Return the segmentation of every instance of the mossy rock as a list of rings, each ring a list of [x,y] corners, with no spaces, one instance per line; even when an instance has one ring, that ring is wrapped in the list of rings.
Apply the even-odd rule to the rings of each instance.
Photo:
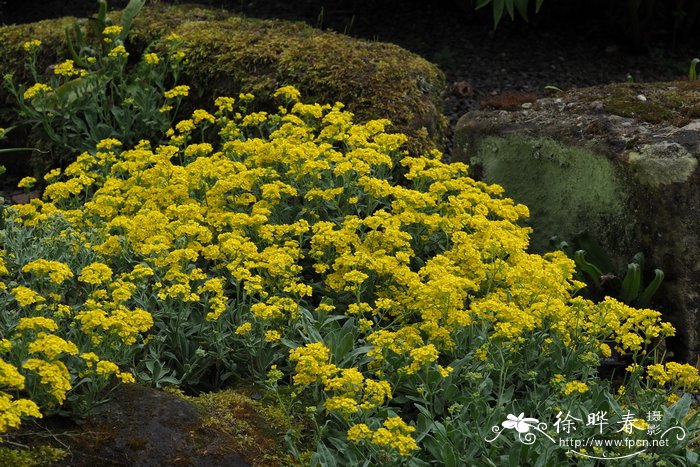
[[[552,248],[547,240],[554,237],[571,242],[586,234],[599,242],[617,267],[612,273],[620,275],[635,253],[643,251],[649,271],[658,267],[664,271],[665,279],[654,301],[677,330],[677,336],[667,342],[675,357],[695,363],[700,355],[700,296],[696,287],[700,278],[700,124],[700,82],[681,81],[662,83],[622,83],[574,90],[536,101],[530,106],[513,111],[476,111],[464,115],[455,128],[454,159],[471,164],[475,176],[489,183],[501,183],[508,195],[530,207],[530,224],[534,229],[531,246],[539,252]]]
[[[441,113],[444,76],[436,66],[396,45],[355,39],[336,33],[320,31],[298,22],[242,18],[223,10],[187,5],[155,5],[144,8],[134,23],[127,45],[133,57],[137,57],[150,45],[155,46],[173,31],[181,37],[188,60],[182,82],[191,84],[198,104],[211,108],[213,98],[220,95],[236,95],[240,92],[253,92],[261,101],[271,103],[270,97],[276,88],[290,84],[298,87],[306,100],[324,103],[343,102],[360,119],[388,118],[394,123],[393,130],[406,133],[411,139],[410,150],[419,151],[442,146],[447,119]],[[23,64],[25,56],[20,44],[29,39],[40,39],[44,44],[39,59],[40,70],[67,57],[64,29],[75,22],[76,18],[62,18],[27,24],[0,27],[0,74],[13,73],[18,80],[30,81]],[[0,126],[10,124],[11,115],[6,107],[0,114]],[[3,88],[0,92],[0,103],[8,101],[8,94]]]

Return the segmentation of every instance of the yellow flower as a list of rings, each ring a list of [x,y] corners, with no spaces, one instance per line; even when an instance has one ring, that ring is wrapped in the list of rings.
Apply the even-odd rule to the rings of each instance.
[[[562,392],[566,395],[569,395],[575,392],[582,393],[588,392],[589,388],[587,384],[577,380],[576,381],[572,381],[567,384]]]
[[[283,86],[276,90],[273,96],[276,97],[282,97],[289,101],[295,102],[299,102],[301,94],[294,86]]]
[[[82,76],[86,75],[87,71],[82,69],[75,69],[73,60],[67,60],[59,64],[55,65],[53,71],[55,75],[64,76],[69,78],[73,76]]]
[[[0,385],[7,387],[18,389],[24,389],[25,385],[25,377],[18,371],[16,367],[0,358]]]
[[[100,150],[110,150],[116,147],[122,146],[122,142],[117,139],[113,138],[108,138],[100,140],[96,145],[96,148]]]
[[[50,331],[56,331],[58,327],[57,323],[52,319],[40,316],[34,317],[24,317],[20,318],[19,322],[15,329],[18,331],[25,330],[29,330],[42,329]]]
[[[177,97],[186,97],[189,95],[190,87],[186,85],[179,85],[168,91],[164,92],[164,97],[168,99],[173,99]]]
[[[158,64],[160,61],[160,59],[158,55],[154,53],[146,53],[148,54],[144,54],[144,60],[147,64],[152,65]]]
[[[44,179],[46,182],[51,183],[57,180],[61,173],[61,169],[59,168],[55,168],[57,169],[52,169],[52,170],[45,174]]]
[[[110,58],[124,58],[128,57],[129,53],[128,53],[123,45],[118,45],[111,50],[110,50],[107,56]]]
[[[94,262],[89,265],[85,266],[78,277],[78,280],[84,283],[94,285],[100,285],[108,282],[112,278],[113,272],[110,267],[103,263],[98,262]]]
[[[411,350],[409,354],[412,360],[411,364],[407,370],[407,374],[413,374],[417,372],[425,366],[437,360],[438,356],[438,352],[433,344],[428,344],[428,345]]]
[[[234,108],[233,106],[235,101],[234,98],[228,97],[219,97],[215,99],[215,105],[218,109],[220,113],[225,111],[232,112]]]
[[[37,181],[37,179],[33,177],[25,177],[20,180],[20,181],[17,186],[20,188],[31,188]]]
[[[401,418],[397,417],[393,417],[388,419],[384,422],[383,427],[375,431],[372,437],[372,443],[381,447],[386,447],[395,449],[401,456],[408,456],[418,449],[416,442],[410,434],[416,429],[405,424]]]
[[[37,259],[26,264],[22,269],[23,272],[31,273],[40,276],[48,276],[51,283],[58,285],[75,276],[68,265],[60,262],[41,259]]]
[[[53,91],[53,89],[51,86],[41,83],[36,83],[25,91],[23,95],[24,101],[28,101],[32,99],[38,95],[46,93]]]
[[[203,121],[207,121],[212,124],[216,121],[215,117],[206,111],[201,109],[198,109],[193,112],[192,119],[195,124],[199,124]]]
[[[265,341],[268,342],[272,343],[277,342],[281,340],[282,336],[280,332],[275,330],[270,330],[265,332]]]
[[[112,25],[104,28],[102,32],[103,36],[116,36],[122,33],[123,29],[123,27],[119,25]]]
[[[37,339],[29,344],[28,349],[30,353],[42,353],[51,361],[56,360],[58,356],[64,353],[70,355],[78,355],[78,349],[75,344],[60,337],[49,333],[41,332],[37,335]]]
[[[32,52],[37,49],[42,45],[42,41],[37,39],[27,41],[22,44],[22,48],[27,52]]]
[[[43,297],[36,292],[27,287],[23,286],[18,286],[11,290],[11,292],[18,303],[23,307],[27,307],[27,306],[45,301]]]
[[[27,370],[34,371],[39,375],[41,384],[47,386],[49,392],[54,398],[58,404],[62,404],[66,398],[66,394],[71,388],[70,379],[70,375],[67,368],[63,362],[59,361],[47,361],[35,358],[29,358],[22,366]]]
[[[356,424],[351,426],[347,432],[347,439],[356,443],[359,441],[371,439],[372,435],[371,429],[365,424]]]
[[[4,433],[11,428],[17,428],[20,426],[22,417],[29,417],[42,418],[42,415],[36,403],[28,399],[20,399],[12,400],[12,397],[4,392],[0,391],[0,433]]]
[[[438,370],[443,378],[445,378],[449,376],[452,373],[453,369],[453,368],[449,366],[447,367],[443,367],[439,365],[438,366]]]
[[[355,399],[353,398],[341,396],[337,396],[326,399],[324,406],[327,412],[336,412],[345,417],[348,417],[358,412],[359,407]]]
[[[312,343],[290,350],[289,360],[297,363],[295,368],[297,373],[293,379],[295,385],[306,385],[322,381],[330,377],[337,372],[337,367],[328,363],[330,356],[329,349],[322,343]]]
[[[236,335],[244,335],[248,333],[252,330],[252,323],[248,322],[245,322],[237,327],[235,331]]]

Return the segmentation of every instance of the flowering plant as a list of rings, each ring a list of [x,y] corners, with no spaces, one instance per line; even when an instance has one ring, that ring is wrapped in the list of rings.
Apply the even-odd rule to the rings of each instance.
[[[135,65],[130,64],[128,51],[125,46],[126,36],[131,23],[143,4],[143,0],[132,0],[122,13],[120,24],[112,24],[106,16],[106,2],[102,0],[100,12],[90,24],[99,29],[90,33],[85,25],[76,24],[73,31],[68,31],[68,44],[72,57],[52,66],[43,74],[37,68],[37,56],[42,46],[40,40],[28,40],[22,46],[28,58],[26,65],[35,83],[30,85],[14,83],[11,75],[5,76],[5,85],[17,101],[19,121],[33,129],[31,138],[40,149],[51,154],[51,159],[43,161],[42,171],[57,165],[65,166],[76,153],[93,149],[100,140],[115,137],[127,144],[136,144],[140,139],[163,133],[172,123],[180,102],[187,92],[168,93],[168,89],[177,85],[182,64],[185,60],[184,53],[179,50],[179,39],[174,35],[166,42],[167,46],[159,53],[148,50]],[[96,44],[89,40],[92,36],[96,37]]]
[[[70,360],[90,344],[117,363],[128,365],[141,381],[158,386],[177,383],[194,390],[215,388],[251,378],[277,390],[288,383],[298,396],[293,406],[314,418],[313,462],[415,464],[433,461],[455,465],[513,455],[521,447],[511,443],[503,454],[486,441],[489,427],[515,413],[552,414],[567,408],[571,413],[613,402],[631,407],[675,406],[677,397],[700,386],[696,370],[686,365],[657,367],[662,356],[655,345],[674,330],[656,311],[635,309],[610,298],[597,304],[576,296],[575,264],[561,252],[539,255],[526,253],[529,230],[518,224],[528,209],[502,196],[502,188],[472,180],[464,164],[444,164],[438,151],[416,158],[403,152],[404,135],[385,133],[386,120],[357,124],[341,105],[304,104],[297,90],[289,86],[278,89],[278,113],[248,112],[253,95],[217,98],[212,112],[200,108],[165,133],[166,143],[156,146],[145,140],[130,148],[115,139],[100,140],[94,153],[84,152],[64,171],[50,171],[43,199],[9,209],[3,246],[8,287],[0,296],[17,317],[9,323],[5,335],[16,335],[20,309],[49,320],[60,309],[61,322],[26,338],[26,345],[47,339],[39,334],[71,332],[69,340],[50,355]],[[613,350],[635,361],[620,392],[596,375],[597,367]],[[542,456],[566,462],[566,453],[531,449],[520,461],[533,463]],[[695,437],[700,425],[682,406],[677,417]],[[685,458],[687,441],[652,454]],[[29,231],[37,248],[26,248]],[[33,363],[23,371],[41,371]],[[118,377],[127,370],[111,368]]]

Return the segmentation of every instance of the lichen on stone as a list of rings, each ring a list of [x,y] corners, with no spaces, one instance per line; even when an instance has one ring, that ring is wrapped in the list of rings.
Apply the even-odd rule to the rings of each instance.
[[[698,164],[698,160],[679,144],[667,142],[658,143],[644,145],[637,151],[633,151],[628,154],[628,163],[639,181],[643,184],[652,187],[674,183],[686,182],[693,174]]]
[[[472,165],[482,171],[489,183],[497,183],[507,188],[507,192],[519,203],[523,203],[530,207],[530,218],[534,229],[531,240],[532,247],[539,252],[549,249],[549,237],[556,235],[562,238],[571,239],[585,231],[604,231],[612,218],[619,222],[625,215],[625,205],[627,194],[611,162],[585,149],[565,146],[547,137],[530,137],[513,134],[485,138],[478,143],[476,156],[469,161]]]

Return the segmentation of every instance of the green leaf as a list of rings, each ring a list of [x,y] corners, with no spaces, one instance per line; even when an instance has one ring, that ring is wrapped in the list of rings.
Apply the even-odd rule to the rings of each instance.
[[[694,58],[691,62],[690,66],[689,75],[689,81],[693,81],[697,80],[697,76],[696,67],[699,62],[700,64],[700,59],[696,58]]]
[[[482,8],[492,2],[492,0],[477,0],[477,2],[475,8],[477,10]]]
[[[513,0],[505,0],[505,7],[507,12],[511,19],[512,21],[514,18],[514,7]]]
[[[664,411],[665,413],[663,418],[665,421],[669,417],[678,422],[682,421],[688,412],[691,405],[692,399],[691,394],[685,393],[677,402],[670,407],[666,408],[664,406]]]
[[[127,5],[122,12],[121,19],[121,24],[123,28],[121,35],[122,40],[128,33],[135,18],[139,13],[145,4],[145,0],[131,0]]]
[[[453,447],[449,444],[444,444],[443,447],[443,465],[446,467],[457,467],[457,459]]]
[[[539,13],[539,11],[544,1],[545,0],[536,0],[536,10],[535,8],[536,13]]]
[[[335,457],[324,443],[320,442],[317,445],[317,452],[313,455],[312,460],[312,465],[319,465],[325,467],[333,467],[337,466],[337,463]]]
[[[636,305],[641,308],[647,307],[650,303],[652,298],[660,286],[664,279],[664,272],[658,268],[654,270],[655,277],[644,290],[637,300]]]
[[[15,152],[29,151],[33,151],[37,149],[35,148],[31,148],[23,147],[25,148],[19,147],[21,148],[8,148],[0,149],[0,154],[10,153]]]
[[[442,446],[431,436],[427,436],[423,439],[422,446],[423,448],[427,449],[433,458],[439,461],[442,457]]]
[[[639,268],[643,271],[644,270],[645,260],[644,254],[641,252],[637,252],[633,257],[631,262],[636,263],[641,267]]]
[[[588,275],[591,280],[597,288],[600,288],[600,283],[602,272],[595,265],[591,263],[586,260],[586,250],[579,250],[574,253],[574,260],[577,265],[581,271]]]
[[[528,21],[528,12],[529,0],[514,0],[515,7],[522,18],[526,21]]]
[[[628,263],[628,269],[622,284],[620,294],[620,298],[624,303],[629,304],[638,297],[641,284],[641,269],[638,263]]]
[[[589,262],[595,265],[604,274],[613,272],[616,270],[608,254],[596,239],[588,232],[585,232],[575,237],[575,244],[578,245],[578,249],[586,250],[586,256]]]
[[[505,0],[493,0],[493,13],[494,25],[494,29],[496,29],[502,18],[505,4]]]

